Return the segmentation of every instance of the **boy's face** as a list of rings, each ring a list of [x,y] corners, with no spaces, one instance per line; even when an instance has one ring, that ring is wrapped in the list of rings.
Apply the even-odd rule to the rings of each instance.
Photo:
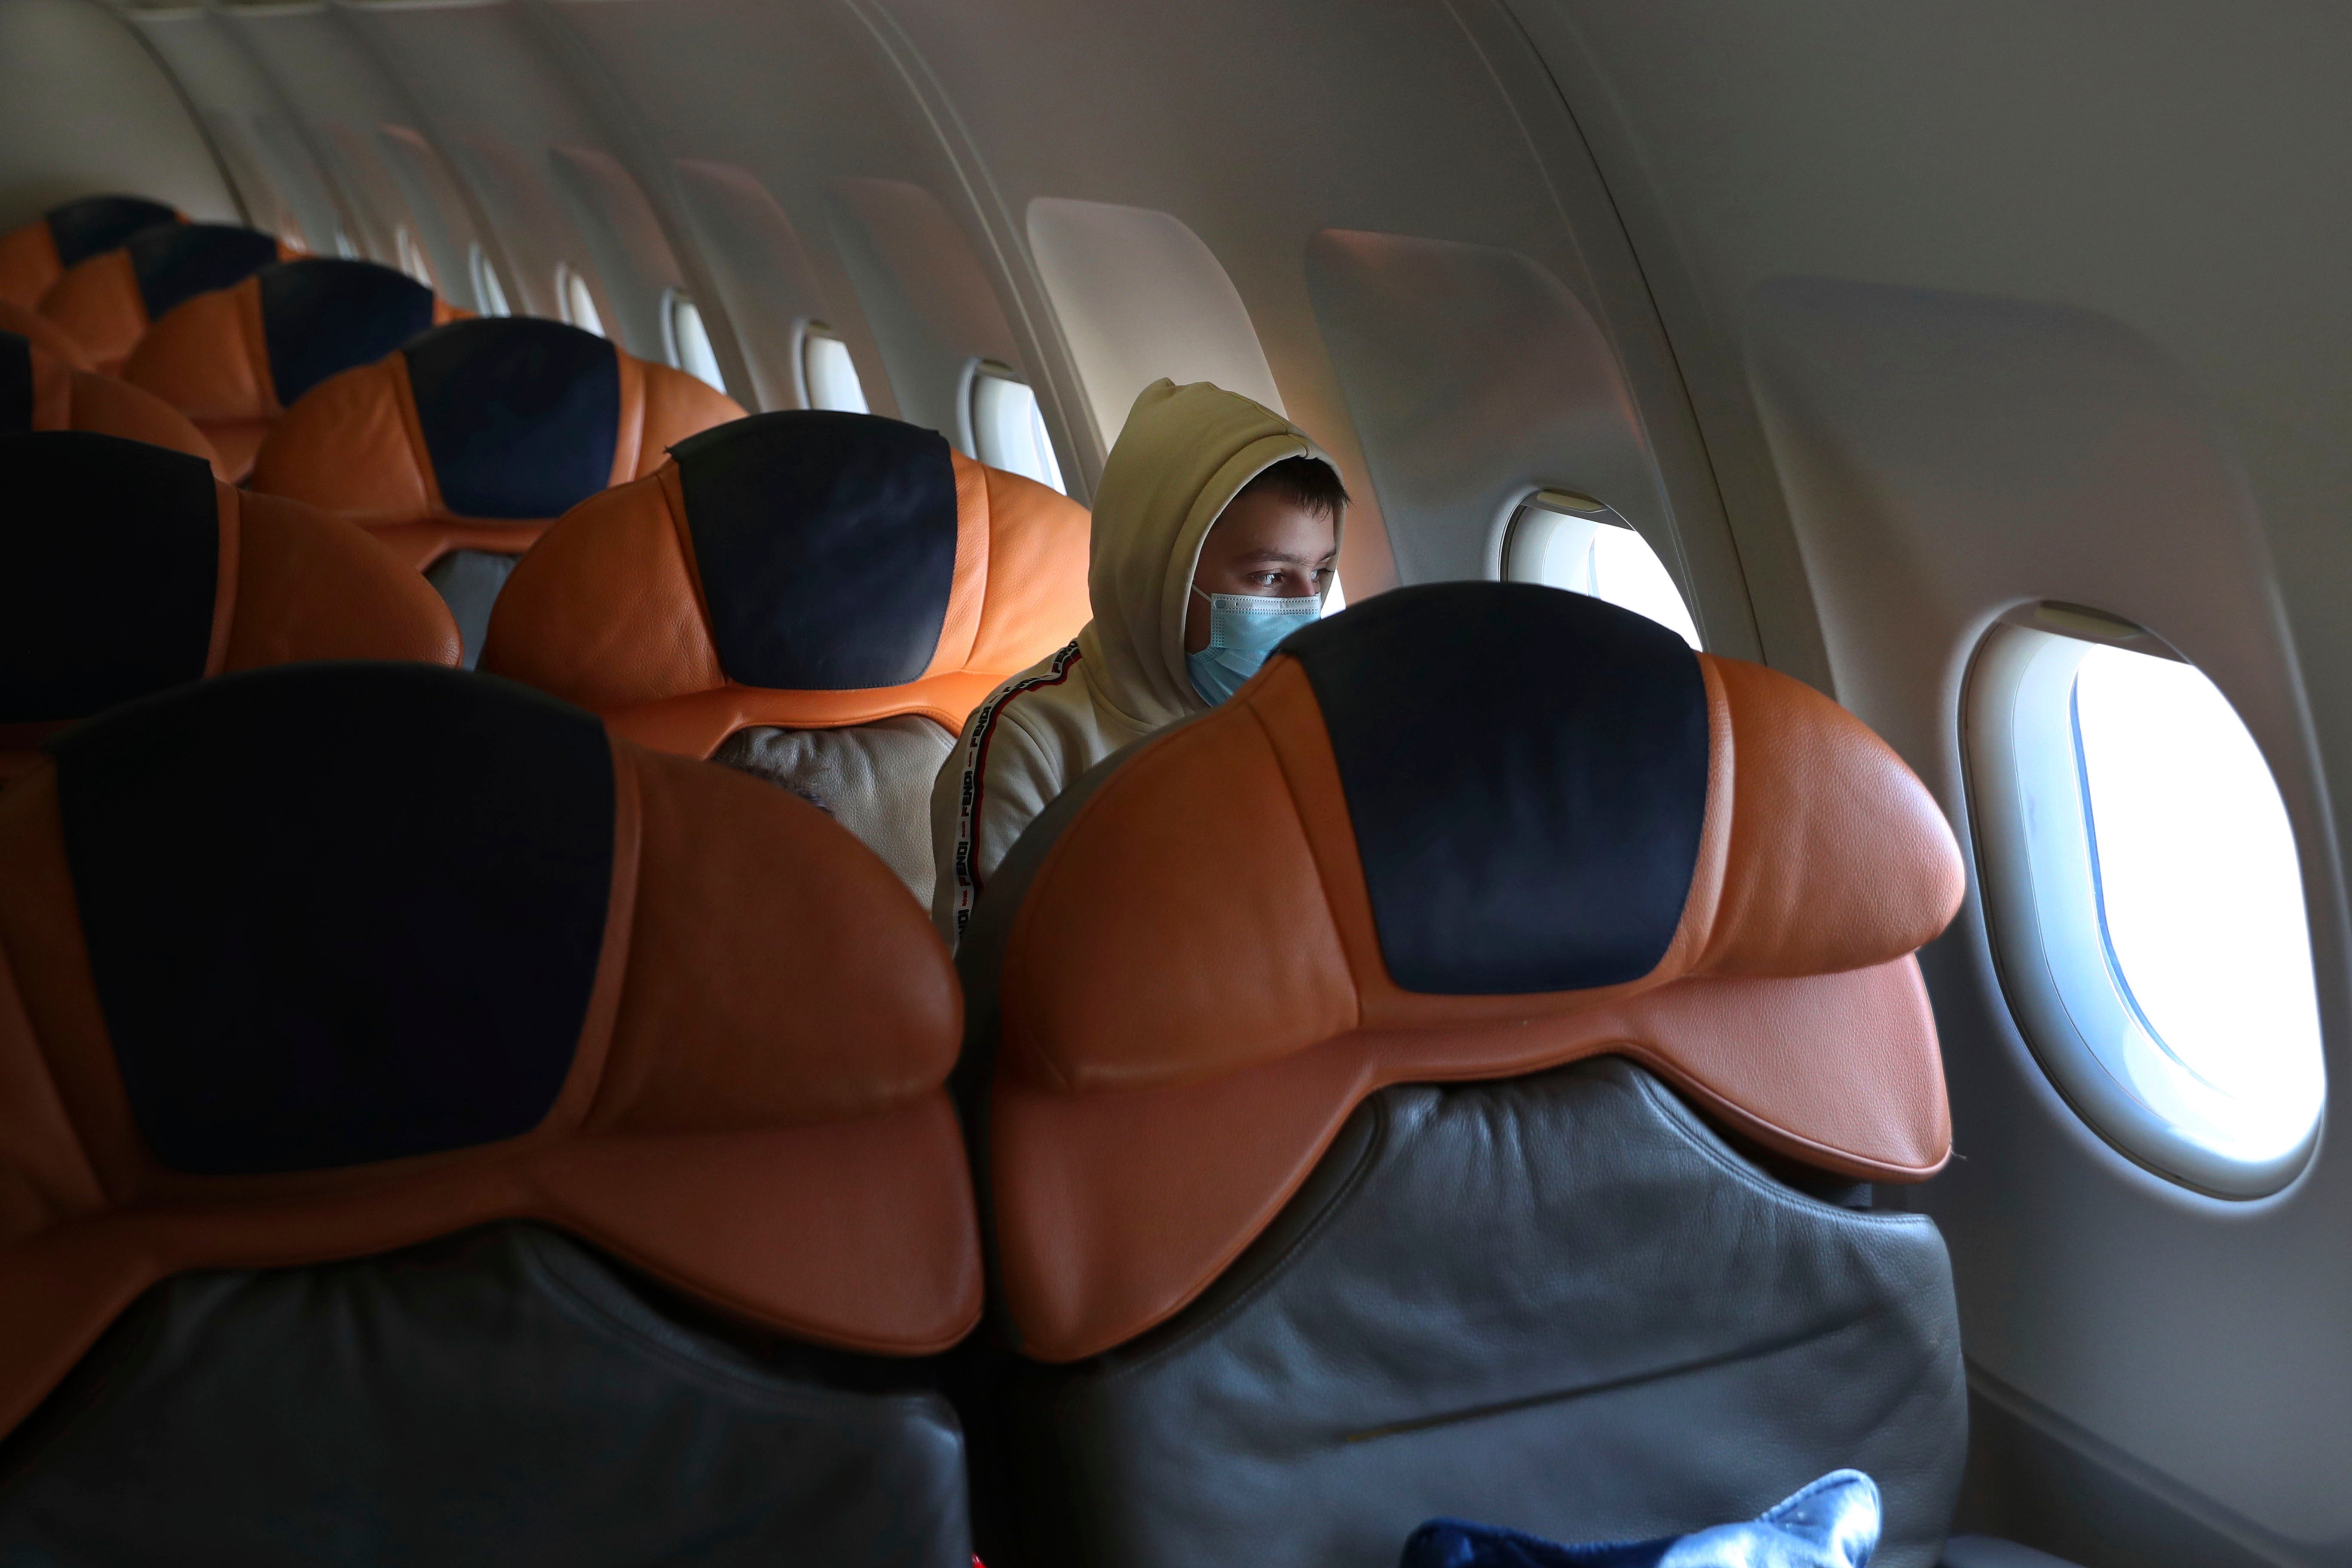
[[[1187,653],[1202,651],[1209,643],[1211,605],[1200,595],[1223,594],[1268,597],[1319,596],[1328,588],[1335,563],[1337,529],[1333,520],[1276,495],[1263,491],[1240,496],[1225,509],[1204,540],[1192,582],[1200,594],[1189,595],[1184,644]]]

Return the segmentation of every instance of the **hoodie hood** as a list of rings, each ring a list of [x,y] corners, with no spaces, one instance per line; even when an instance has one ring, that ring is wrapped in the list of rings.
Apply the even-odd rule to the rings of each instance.
[[[1140,393],[1108,457],[1093,508],[1088,586],[1094,617],[1078,637],[1089,683],[1097,695],[1140,730],[1155,729],[1207,709],[1190,679],[1183,645],[1187,602],[1203,541],[1212,526],[1238,492],[1266,468],[1301,455],[1329,462],[1328,455],[1286,419],[1247,398],[1203,382],[1179,386],[1162,378]]]

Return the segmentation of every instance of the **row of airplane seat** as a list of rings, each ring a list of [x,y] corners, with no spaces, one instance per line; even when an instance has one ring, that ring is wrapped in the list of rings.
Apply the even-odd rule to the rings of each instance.
[[[366,1519],[380,1557],[677,1561],[714,1539],[797,1560],[966,1568],[976,1528],[1006,1562],[1381,1563],[1433,1512],[1512,1517],[1557,1536],[1637,1539],[1727,1517],[1839,1465],[1866,1468],[1885,1499],[1883,1562],[1929,1564],[1959,1482],[1967,1401],[1948,1260],[1925,1217],[1857,1205],[1843,1184],[1920,1181],[1948,1157],[1950,1121],[1915,952],[1949,920],[1963,887],[1958,849],[1925,787],[1853,717],[1787,676],[1699,653],[1629,611],[1530,584],[1453,584],[1392,591],[1299,634],[1234,698],[1101,767],[1035,823],[992,884],[953,966],[922,909],[838,821],[751,776],[648,747],[521,684],[413,664],[289,666],[187,684],[57,736],[0,808],[1,1081],[46,1086],[0,1127],[0,1431],[20,1431],[0,1546],[58,1561],[135,1557],[162,1527],[258,1563]],[[146,1508],[95,1505],[135,1454]]]

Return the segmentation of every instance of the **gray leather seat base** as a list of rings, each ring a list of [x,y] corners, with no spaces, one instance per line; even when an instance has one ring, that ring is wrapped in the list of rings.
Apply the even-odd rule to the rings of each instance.
[[[424,574],[447,605],[461,635],[463,668],[474,669],[478,665],[497,597],[520,560],[520,556],[466,549],[448,552],[432,563]]]
[[[1649,1537],[1752,1516],[1824,1471],[1853,1465],[1879,1481],[1888,1514],[1879,1568],[1929,1568],[1956,1500],[1966,1444],[1966,1396],[1948,1255],[1927,1216],[1847,1208],[1793,1191],[1737,1153],[1658,1081],[1623,1060],[1606,1058],[1505,1083],[1389,1089],[1367,1101],[1278,1221],[1200,1301],[1136,1344],[1072,1368],[1025,1367],[1012,1379],[1010,1416],[1021,1528],[1042,1561],[1122,1568],[1391,1568],[1411,1530],[1437,1514],[1502,1523],[1568,1542]]]
[[[764,726],[740,730],[719,747],[710,760],[759,776],[801,796],[827,812],[887,862],[927,911],[930,909],[935,874],[930,809],[934,781],[954,745],[956,735],[925,716],[909,714],[832,730],[794,730]]]
[[[961,1428],[937,1393],[877,1384],[903,1369],[781,1344],[763,1353],[658,1310],[596,1256],[539,1226],[506,1224],[383,1258],[301,1268],[181,1275],[142,1297],[28,1424],[0,1446],[0,1564],[132,1563],[598,1565],[821,1563],[969,1568],[971,1552]]]

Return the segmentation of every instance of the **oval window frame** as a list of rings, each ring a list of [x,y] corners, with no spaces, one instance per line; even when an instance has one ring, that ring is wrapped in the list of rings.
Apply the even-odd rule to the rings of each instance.
[[[2082,606],[2044,603],[2023,607],[1990,627],[1971,659],[1963,693],[1961,748],[1987,931],[2000,987],[2029,1049],[2059,1094],[2094,1132],[2127,1159],[2168,1181],[2213,1197],[2241,1202],[2268,1197],[2288,1186],[2308,1167],[2326,1117],[2326,1077],[2300,1135],[2264,1152],[2235,1156],[2185,1130],[2194,1121],[2221,1130],[2226,1119],[2201,1111],[2230,1099],[2182,1067],[2146,1070],[2174,1058],[2146,1024],[2118,973],[2099,912],[2091,824],[2073,738],[2074,679],[2084,657],[2101,645],[2192,664],[2146,628]],[[2073,802],[2071,810],[2037,809],[2035,802]],[[2047,737],[2063,730],[2068,742],[2055,745]]]

